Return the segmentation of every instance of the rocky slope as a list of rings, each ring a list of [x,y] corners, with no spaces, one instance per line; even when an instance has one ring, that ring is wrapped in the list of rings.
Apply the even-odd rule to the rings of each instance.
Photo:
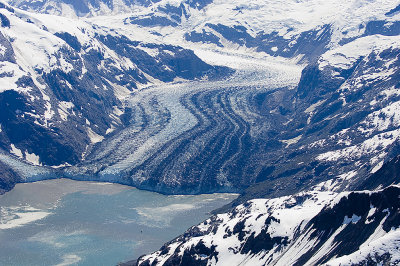
[[[280,110],[285,110],[286,124],[282,131],[278,126],[275,130],[277,138],[286,147],[272,151],[273,156],[269,156],[270,163],[265,164],[265,173],[261,183],[247,190],[243,198],[239,200],[270,195],[279,196],[282,190],[295,192],[299,186],[315,185],[327,177],[339,186],[329,188],[334,190],[354,189],[359,180],[378,170],[384,162],[389,160],[398,154],[398,134],[399,126],[397,117],[398,91],[398,62],[399,50],[391,38],[373,36],[376,40],[371,41],[370,37],[361,38],[322,55],[316,64],[309,65],[303,71],[301,79],[295,91],[289,92],[286,97],[290,97],[286,103],[279,103]],[[278,113],[277,119],[283,115]],[[265,104],[270,105],[266,99]]]
[[[382,190],[374,191],[351,192],[339,193],[315,191],[304,192],[290,196],[267,200],[263,199],[255,199],[238,206],[230,212],[214,216],[200,224],[191,228],[178,238],[164,245],[159,251],[139,258],[133,265],[292,265],[395,265],[400,262],[399,251],[399,227],[400,223],[398,199],[400,195],[400,188],[396,186],[391,186]]]

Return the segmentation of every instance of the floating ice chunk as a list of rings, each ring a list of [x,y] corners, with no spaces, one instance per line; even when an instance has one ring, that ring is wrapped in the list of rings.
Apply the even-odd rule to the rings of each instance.
[[[9,229],[20,227],[33,222],[44,218],[51,214],[50,212],[43,211],[27,206],[29,207],[25,207],[5,208],[1,208],[0,230]]]

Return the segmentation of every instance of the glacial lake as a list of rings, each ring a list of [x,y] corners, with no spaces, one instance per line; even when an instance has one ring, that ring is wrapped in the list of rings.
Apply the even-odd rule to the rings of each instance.
[[[237,197],[237,194],[172,195],[168,196],[116,184],[75,181],[64,179],[57,179],[32,183],[18,184],[12,191],[0,196],[0,265],[115,265],[122,262],[134,259],[145,253],[157,250],[166,242],[178,236],[191,226],[199,223],[210,216],[209,212],[228,203]]]

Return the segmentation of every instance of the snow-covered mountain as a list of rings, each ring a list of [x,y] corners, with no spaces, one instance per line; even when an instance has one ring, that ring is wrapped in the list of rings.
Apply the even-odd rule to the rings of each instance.
[[[100,14],[104,14],[116,12],[125,12],[135,8],[145,7],[157,1],[145,0],[140,1],[124,0],[55,0],[57,1],[49,0],[32,1],[20,0],[13,0],[8,2],[14,6],[27,11],[32,11],[49,14],[66,16],[69,17],[88,16]]]
[[[96,16],[96,11],[87,18],[77,18],[31,13],[2,4],[3,72],[4,103],[15,101],[2,120],[1,147],[4,152],[2,162],[8,170],[15,168],[17,158],[34,165],[55,166],[74,165],[64,171],[64,175],[72,178],[119,182],[166,193],[195,193],[219,191],[245,192],[234,204],[253,198],[288,195],[330,179],[336,190],[350,189],[396,155],[399,123],[396,113],[399,97],[398,92],[399,13],[391,1],[364,2],[354,1],[343,3],[341,11],[334,15],[330,11],[336,1],[286,2],[263,2],[257,5],[243,3],[238,1],[220,2],[179,1],[135,2],[142,10],[117,10],[111,16]],[[19,165],[17,171],[7,171],[7,176],[19,175],[28,180],[36,179],[31,171]],[[33,2],[13,2],[16,6],[48,14]],[[226,75],[231,76],[216,82],[211,80]],[[83,2],[94,11],[94,2]],[[56,6],[60,1],[42,1]]]
[[[353,189],[371,173],[376,172],[382,164],[398,154],[399,123],[398,110],[399,40],[399,36],[374,35],[360,38],[323,54],[316,62],[309,65],[300,73],[300,69],[280,63],[275,66],[257,66],[255,58],[248,68],[244,60],[230,80],[208,82],[204,81],[154,87],[130,98],[126,101],[136,115],[122,132],[107,139],[96,147],[81,164],[66,170],[69,178],[116,181],[165,193],[196,193],[220,191],[245,191],[235,204],[258,197],[276,197],[291,194],[329,180],[328,189],[338,191]],[[225,57],[219,57],[220,62],[235,68]]]
[[[262,199],[251,200],[227,213],[216,215],[196,226],[192,227],[181,236],[163,246],[159,251],[141,257],[130,265],[269,265],[397,265],[400,261],[399,245],[400,237],[399,201],[400,191],[399,186],[393,186],[377,191],[347,192],[339,193],[315,191],[305,192],[289,196],[266,200]]]
[[[282,0],[278,1],[263,0],[253,4],[242,0],[225,1],[221,0],[168,0],[146,1],[116,0],[87,0],[83,1],[59,0],[28,1],[20,0],[8,0],[13,5],[23,9],[41,13],[56,14],[66,16],[89,16],[92,21],[98,24],[120,29],[127,35],[132,34],[137,38],[142,38],[146,40],[157,40],[163,43],[176,44],[195,47],[200,45],[211,48],[240,49],[267,53],[276,56],[293,57],[303,54],[315,59],[326,49],[343,44],[361,36],[377,34],[390,35],[398,35],[400,29],[398,22],[399,13],[397,4],[390,0],[368,1],[323,1],[319,0],[305,1]]]
[[[214,216],[166,245],[158,252],[142,257],[138,262],[143,265],[276,264],[351,264],[398,263],[399,216],[398,211],[399,182],[400,92],[400,5],[389,0],[365,1],[291,0],[247,2],[242,0],[214,0],[106,1],[98,0],[76,1],[57,0],[27,1],[11,0],[0,4],[0,105],[3,111],[0,115],[0,192],[11,189],[14,183],[61,176],[82,180],[110,181],[165,193],[241,192],[241,196]]]
[[[159,0],[40,0],[36,1],[22,0],[7,0],[11,5],[27,11],[31,11],[41,13],[65,16],[68,17],[87,17],[99,15],[106,15],[115,14],[136,12],[148,9],[163,1]],[[191,7],[189,8],[201,9],[211,3],[211,0],[185,0],[183,1],[176,1],[172,2],[173,5]]]
[[[89,146],[101,141],[115,130],[123,126],[129,114],[125,110],[124,99],[134,91],[153,84],[180,80],[201,78],[207,74],[208,78],[223,74],[227,69],[218,68],[205,63],[191,51],[177,46],[146,43],[132,40],[110,28],[96,26],[88,22],[61,17],[29,13],[1,4],[0,15],[2,26],[0,30],[1,53],[0,58],[0,105],[3,111],[0,115],[0,147],[2,151],[1,161],[10,168],[15,168],[15,158],[21,159],[32,165],[57,166],[76,164],[84,158]],[[7,170],[7,176],[18,176],[35,175],[36,171],[22,170],[20,166],[14,172]]]

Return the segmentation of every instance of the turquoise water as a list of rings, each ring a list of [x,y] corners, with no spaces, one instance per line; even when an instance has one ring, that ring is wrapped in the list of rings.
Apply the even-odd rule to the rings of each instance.
[[[26,184],[18,184],[14,190],[0,196],[0,265],[115,265],[119,262],[135,259],[142,254],[159,249],[163,243],[172,239],[182,233],[189,227],[200,222],[208,217],[210,211],[226,204],[236,198],[237,194],[221,194],[174,196],[168,196],[116,184],[72,181],[64,179],[59,179]]]

